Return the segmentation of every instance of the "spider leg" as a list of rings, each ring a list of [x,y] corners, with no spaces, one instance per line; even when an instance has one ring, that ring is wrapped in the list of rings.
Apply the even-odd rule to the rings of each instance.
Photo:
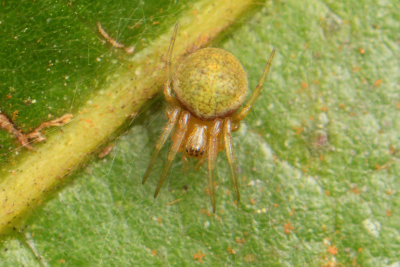
[[[201,158],[200,158],[196,164],[194,169],[197,171],[199,170],[201,166],[204,162],[205,158],[203,157]]]
[[[258,97],[263,87],[266,78],[269,72],[271,65],[272,61],[276,51],[274,47],[271,53],[268,60],[262,75],[254,91],[246,105],[245,105],[239,113],[237,113],[232,117],[234,121],[239,121],[246,117],[255,101]]]
[[[163,132],[159,138],[156,145],[149,165],[144,175],[142,181],[143,185],[146,181],[152,168],[159,153],[164,144],[171,133],[178,119],[180,111],[180,108],[174,108],[170,114],[169,112],[169,120],[165,127]]]
[[[178,151],[185,136],[187,129],[187,125],[190,118],[190,114],[187,112],[182,112],[179,119],[179,124],[178,129],[176,133],[173,137],[173,143],[169,152],[166,165],[165,165],[160,179],[158,183],[155,191],[154,198],[156,198],[165,179],[174,159]]]
[[[233,152],[233,148],[231,138],[231,119],[227,119],[225,120],[223,136],[224,134],[224,140],[226,152],[227,157],[229,165],[232,178],[232,182],[233,188],[235,192],[236,198],[238,202],[240,201],[239,184],[236,170],[236,166]]]
[[[167,81],[165,82],[164,89],[164,95],[167,102],[172,105],[176,105],[178,103],[177,102],[171,91],[170,85],[171,83],[172,77],[170,69],[171,69],[172,54],[175,41],[177,33],[178,27],[178,23],[176,23],[174,28],[173,35],[172,35],[170,43],[167,54],[167,60],[166,69]]]
[[[185,172],[187,171],[188,167],[188,159],[185,153],[183,153],[182,161],[183,161],[182,171]]]
[[[209,177],[208,184],[210,195],[213,211],[213,213],[216,213],[215,194],[214,175],[215,163],[218,152],[219,144],[219,135],[221,131],[221,127],[222,121],[217,119],[213,124],[213,125],[210,130],[211,130],[209,135],[208,146],[208,167]]]

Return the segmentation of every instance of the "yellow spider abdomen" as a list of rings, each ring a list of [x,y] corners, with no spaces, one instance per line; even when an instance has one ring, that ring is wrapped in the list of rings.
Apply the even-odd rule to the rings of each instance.
[[[247,75],[239,61],[230,53],[224,50],[216,48],[203,48],[187,56],[178,67],[173,78],[173,90],[176,97],[182,105],[194,115],[203,119],[213,119],[219,117],[225,117],[235,112],[243,103],[246,97],[248,84],[247,79]]]

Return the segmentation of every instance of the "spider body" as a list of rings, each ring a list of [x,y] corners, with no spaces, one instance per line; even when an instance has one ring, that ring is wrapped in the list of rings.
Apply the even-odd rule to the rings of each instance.
[[[214,173],[216,157],[221,150],[225,149],[230,169],[233,186],[237,200],[240,201],[239,187],[231,138],[231,132],[237,130],[240,122],[247,115],[258,96],[264,84],[265,79],[269,71],[275,50],[272,51],[260,80],[249,100],[242,109],[238,110],[244,102],[247,94],[247,75],[239,61],[230,53],[224,50],[216,48],[205,48],[198,50],[184,58],[176,69],[174,74],[171,74],[171,64],[172,52],[177,32],[176,26],[168,49],[166,66],[167,80],[164,86],[164,95],[169,105],[167,112],[168,122],[158,140],[149,165],[144,175],[142,183],[146,181],[158,155],[162,147],[171,134],[172,143],[165,166],[153,197],[157,196],[172,164],[173,160],[178,152],[183,151],[184,157],[194,157],[199,159],[201,164],[204,160],[208,160],[208,185],[213,209],[215,213],[215,196]]]
[[[221,117],[225,117],[235,112],[244,102],[247,92],[247,75],[239,61],[230,53],[222,49],[216,48],[203,48],[189,55],[182,61],[173,77],[173,85],[172,89],[178,101],[188,110],[197,117],[205,120],[209,120]]]

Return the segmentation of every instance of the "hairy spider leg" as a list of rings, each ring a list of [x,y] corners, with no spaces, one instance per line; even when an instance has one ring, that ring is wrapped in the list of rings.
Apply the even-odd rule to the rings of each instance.
[[[168,114],[169,120],[164,129],[161,135],[158,140],[153,153],[152,156],[150,163],[144,175],[142,181],[143,185],[146,181],[152,168],[159,153],[165,143],[167,139],[170,135],[176,124],[178,120],[180,112],[180,108],[176,107]]]
[[[173,143],[170,150],[167,158],[167,162],[164,167],[161,177],[157,185],[157,187],[155,191],[154,198],[156,198],[165,179],[171,166],[174,159],[181,146],[181,144],[185,136],[187,129],[187,125],[190,118],[190,114],[187,112],[183,111],[180,116],[179,121],[179,125],[177,131],[173,136]]]
[[[237,201],[239,202],[240,201],[240,197],[239,186],[238,178],[233,150],[232,142],[231,137],[231,119],[226,119],[224,125],[224,132],[223,130],[224,141],[228,162],[230,169],[232,180],[233,189],[234,189]]]
[[[276,51],[274,47],[273,49],[266,64],[265,68],[261,77],[254,91],[246,105],[244,106],[240,112],[233,115],[234,122],[235,121],[239,121],[246,117],[255,101],[258,97],[263,87],[266,78],[270,70],[271,64]]]
[[[164,95],[167,102],[172,105],[178,105],[177,101],[173,95],[170,88],[172,77],[170,69],[171,69],[172,54],[175,41],[178,29],[178,24],[175,24],[174,30],[171,39],[167,54],[167,59],[166,70],[167,80],[164,87]]]
[[[213,211],[214,214],[216,212],[215,195],[214,173],[215,165],[216,158],[218,153],[219,145],[220,142],[219,135],[221,131],[221,127],[222,121],[218,119],[216,119],[213,124],[210,130],[209,138],[208,143],[208,167],[209,177],[208,186],[212,205]]]
[[[199,159],[194,168],[197,172],[198,171],[203,163],[204,163],[205,157],[203,157]]]
[[[177,102],[171,92],[170,86],[171,80],[171,76],[170,72],[172,52],[178,28],[178,24],[175,24],[174,30],[169,47],[167,54],[167,59],[166,70],[167,80],[165,83],[163,92],[166,100],[169,104],[176,107],[168,114],[169,120],[164,130],[157,143],[151,159],[150,163],[142,180],[143,185],[146,181],[158,155],[161,149],[170,135],[175,126],[175,125],[178,120],[180,113],[180,108],[176,106],[177,106]]]

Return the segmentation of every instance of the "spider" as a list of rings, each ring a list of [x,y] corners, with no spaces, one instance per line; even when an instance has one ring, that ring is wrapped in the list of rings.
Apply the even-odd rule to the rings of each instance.
[[[216,212],[215,196],[214,173],[216,157],[221,150],[225,150],[231,173],[233,188],[238,202],[240,198],[238,176],[236,169],[231,136],[231,132],[237,130],[241,120],[246,117],[262,89],[267,76],[276,50],[272,50],[262,75],[251,97],[241,110],[239,109],[245,101],[248,85],[246,73],[239,61],[230,53],[222,49],[216,48],[202,48],[192,53],[183,59],[172,75],[171,70],[172,53],[178,28],[177,24],[173,32],[167,54],[166,70],[167,80],[164,85],[163,93],[168,104],[166,112],[168,121],[162,133],[157,142],[148,167],[143,177],[142,183],[145,183],[161,149],[171,134],[172,144],[163,170],[154,194],[154,199],[158,195],[177,153],[183,151],[183,158],[190,157],[198,158],[200,164],[208,158],[208,186],[213,212]]]

